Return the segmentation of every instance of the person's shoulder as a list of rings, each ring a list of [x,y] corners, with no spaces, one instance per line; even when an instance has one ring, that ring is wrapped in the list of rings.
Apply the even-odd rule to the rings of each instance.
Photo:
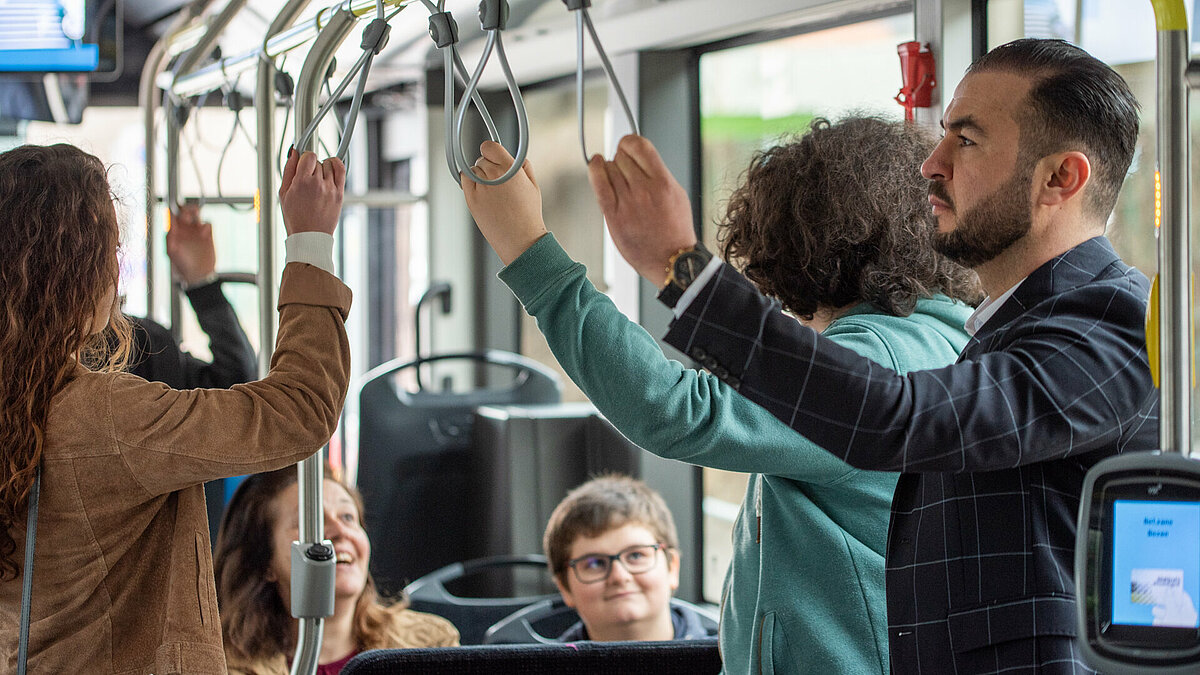
[[[885,313],[873,307],[858,310],[834,321],[825,332],[825,336],[846,347],[887,367],[900,371],[940,367],[953,361],[969,339],[963,325],[972,310],[968,306],[941,296],[919,301],[914,312],[906,316],[897,316]]]
[[[455,646],[459,644],[459,632],[449,620],[439,616],[406,608],[401,603],[384,608],[387,621],[385,629],[390,647],[404,648],[415,647]]]
[[[717,628],[715,623],[711,622],[712,626],[706,624],[704,618],[697,610],[677,602],[672,602],[671,611],[674,618],[676,640],[702,639],[717,635]]]

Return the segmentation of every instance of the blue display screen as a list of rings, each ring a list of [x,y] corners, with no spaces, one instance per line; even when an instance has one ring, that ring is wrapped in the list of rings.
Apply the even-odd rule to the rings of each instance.
[[[1200,502],[1114,500],[1113,505],[1112,624],[1185,628],[1200,628],[1200,614],[1197,603],[1200,598]]]
[[[87,24],[85,12],[86,0],[22,0],[18,2],[0,2],[0,72],[28,72],[91,71],[97,68],[99,60],[98,45],[84,43]]]

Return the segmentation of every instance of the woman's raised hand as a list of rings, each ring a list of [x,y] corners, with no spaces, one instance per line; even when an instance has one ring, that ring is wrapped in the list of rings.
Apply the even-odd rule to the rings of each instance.
[[[313,152],[299,153],[291,150],[286,164],[278,193],[286,230],[289,235],[301,232],[322,232],[333,235],[339,220],[344,192],[346,169],[342,161],[334,156],[320,163]]]

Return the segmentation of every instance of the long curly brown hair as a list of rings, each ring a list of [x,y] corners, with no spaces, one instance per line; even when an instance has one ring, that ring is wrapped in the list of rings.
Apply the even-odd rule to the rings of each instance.
[[[238,488],[226,509],[218,535],[214,555],[217,594],[226,653],[235,661],[245,662],[293,653],[296,646],[294,620],[282,599],[278,585],[266,579],[274,553],[275,497],[297,482],[297,468],[293,466],[248,477]],[[396,605],[407,606],[406,597],[390,603],[381,599],[372,577],[368,574],[365,587],[355,605],[352,635],[361,650],[387,647],[386,630],[389,621],[387,609]],[[361,494],[354,488],[337,479],[326,464],[324,477],[341,485],[354,500],[358,510],[360,526],[365,526]]]
[[[123,368],[129,352],[129,326],[114,303],[120,268],[117,257],[120,233],[105,169],[99,159],[72,146],[61,144],[50,146],[22,146],[0,154],[0,434],[3,462],[0,471],[0,579],[15,579],[18,573],[12,528],[26,517],[27,501],[44,449],[47,418],[53,397],[68,383],[78,361],[94,369],[113,371]],[[115,297],[107,330],[93,334],[93,326],[99,306],[110,292]]]
[[[814,119],[804,136],[756,154],[742,184],[729,199],[725,221],[717,225],[724,258],[741,267],[745,275],[766,294],[778,298],[789,312],[808,320],[818,311],[866,302],[889,314],[906,317],[914,310],[917,300],[939,292],[972,305],[981,298],[975,273],[940,256],[931,245],[935,228],[927,198],[928,182],[920,175],[920,166],[933,148],[934,140],[916,126],[858,114],[833,123],[823,118]]]

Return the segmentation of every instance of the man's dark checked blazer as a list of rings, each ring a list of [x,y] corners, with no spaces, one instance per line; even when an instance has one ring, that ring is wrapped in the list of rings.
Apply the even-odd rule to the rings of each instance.
[[[900,376],[824,339],[787,316],[726,264],[672,325],[666,339],[794,428],[857,468],[903,471],[893,502],[886,571],[891,664],[893,673],[1086,673],[1074,641],[1073,552],[1077,509],[1084,474],[1099,460],[1119,452],[1156,449],[1158,398],[1148,370],[1143,326],[1148,295],[1148,279],[1122,262],[1104,237],[1085,242],[1036,269],[981,329],[954,366]]]

